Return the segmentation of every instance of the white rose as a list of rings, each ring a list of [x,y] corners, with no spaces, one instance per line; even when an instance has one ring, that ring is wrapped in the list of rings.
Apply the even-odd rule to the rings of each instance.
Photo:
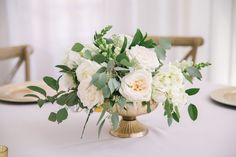
[[[60,87],[63,89],[70,89],[77,86],[75,85],[77,84],[75,84],[73,79],[72,76],[66,73],[64,74],[63,74],[61,79],[60,80]]]
[[[79,83],[77,94],[84,106],[88,107],[88,109],[90,109],[94,107],[95,105],[99,105],[103,103],[104,97],[103,99],[103,94],[101,90],[97,90],[97,87],[96,87],[90,83],[91,81],[91,77],[87,79],[80,82],[80,85]]]
[[[81,81],[90,77],[93,77],[91,76],[97,72],[97,71],[101,66],[97,63],[96,62],[85,59],[84,60],[81,64],[80,64],[76,70],[76,74],[78,81]]]
[[[135,68],[142,68],[147,70],[151,72],[153,72],[159,65],[159,63],[156,54],[153,50],[145,48],[145,47],[136,45],[138,46],[136,46],[131,48],[132,49],[128,51],[127,54],[130,60],[134,60],[133,59],[138,62],[138,66]]]
[[[75,68],[82,63],[83,59],[78,52],[71,51],[67,53],[66,54],[63,60],[63,64],[69,67],[70,68]]]
[[[126,75],[126,76],[122,78],[121,82],[121,86],[119,90],[119,91],[123,97],[124,96],[128,101],[136,102],[134,101],[149,101],[151,98],[152,86],[152,77],[151,73],[145,70],[136,70]]]

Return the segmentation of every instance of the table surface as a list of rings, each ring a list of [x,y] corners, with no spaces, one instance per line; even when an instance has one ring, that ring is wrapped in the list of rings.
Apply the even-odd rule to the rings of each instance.
[[[92,114],[90,121],[88,123],[83,139],[80,139],[82,128],[86,118],[85,113],[71,112],[67,120],[60,124],[53,123],[47,120],[49,113],[58,109],[57,105],[47,104],[41,109],[35,104],[12,104],[0,102],[0,144],[8,145],[9,151],[9,157],[72,157],[83,156],[90,157],[94,156],[101,157],[133,157],[153,156],[168,157],[230,157],[236,157],[236,108],[219,104],[210,100],[209,95],[210,92],[223,86],[206,83],[198,83],[193,87],[200,87],[201,89],[197,96],[190,97],[190,101],[198,106],[199,114],[198,119],[193,123],[187,114],[187,106],[181,109],[181,121],[179,124],[175,123],[169,128],[163,113],[163,109],[159,107],[151,113],[137,118],[142,122],[149,127],[149,132],[147,136],[140,138],[121,139],[113,137],[109,134],[110,124],[108,120],[105,124],[100,137],[98,140],[97,133],[98,127],[95,125],[100,114],[96,113]]]

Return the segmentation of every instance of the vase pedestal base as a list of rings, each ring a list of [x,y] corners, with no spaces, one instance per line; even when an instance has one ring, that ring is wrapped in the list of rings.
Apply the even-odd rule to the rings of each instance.
[[[123,138],[132,138],[141,137],[145,136],[148,132],[148,131],[147,127],[138,121],[137,122],[136,117],[122,117],[122,120],[121,120],[118,128],[114,130],[111,130],[110,133],[113,136]]]

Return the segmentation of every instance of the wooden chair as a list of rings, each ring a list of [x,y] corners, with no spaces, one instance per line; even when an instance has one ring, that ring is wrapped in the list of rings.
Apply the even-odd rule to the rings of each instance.
[[[196,60],[197,50],[199,46],[203,45],[204,41],[205,40],[201,37],[166,37],[154,36],[150,36],[147,38],[152,39],[157,43],[158,43],[160,38],[166,38],[170,40],[173,47],[177,46],[190,47],[191,47],[191,50],[186,54],[182,60],[187,59],[191,57],[192,61],[195,63]]]
[[[4,83],[5,84],[7,84],[11,82],[14,76],[23,62],[24,60],[25,64],[25,81],[29,81],[30,79],[30,56],[33,52],[33,50],[31,46],[27,45],[19,45],[21,46],[8,47],[4,48],[0,48],[0,61],[14,58],[19,58],[19,59],[14,67],[9,74],[9,75]]]

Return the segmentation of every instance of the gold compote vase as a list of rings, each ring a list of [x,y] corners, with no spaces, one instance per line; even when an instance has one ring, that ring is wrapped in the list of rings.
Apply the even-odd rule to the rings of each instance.
[[[127,104],[125,105],[125,109],[121,107],[118,105],[114,105],[113,109],[115,109],[113,111],[118,113],[122,118],[117,129],[112,129],[110,132],[110,134],[116,137],[125,138],[143,137],[144,136],[148,133],[148,128],[143,124],[136,119],[136,117],[147,113],[147,105],[144,105],[140,102],[136,102],[132,104]],[[158,104],[154,102],[152,102],[151,101],[150,106],[151,111],[152,111],[157,108]]]

